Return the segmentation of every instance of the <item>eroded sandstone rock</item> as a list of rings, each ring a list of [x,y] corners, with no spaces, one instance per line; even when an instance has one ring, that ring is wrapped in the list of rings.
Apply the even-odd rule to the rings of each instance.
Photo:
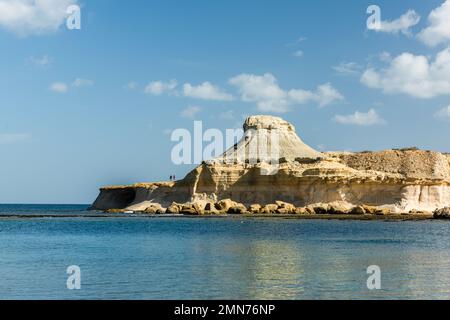
[[[162,214],[166,212],[166,208],[165,210],[159,203],[153,203],[149,205],[143,212],[149,214]]]
[[[282,214],[294,214],[296,209],[296,207],[292,204],[286,202],[280,201],[276,201],[276,205],[278,206],[277,211],[277,213]]]
[[[181,210],[182,206],[183,205],[174,202],[167,208],[166,213],[171,214],[179,214]]]
[[[267,204],[261,209],[261,213],[266,214],[273,214],[277,213],[278,207],[278,205],[276,204]]]
[[[450,219],[450,207],[443,207],[445,208],[438,209],[433,212],[433,217],[436,219]]]
[[[356,206],[352,208],[349,213],[351,214],[358,215],[364,215],[366,212],[363,206]]]
[[[230,214],[243,214],[247,213],[247,209],[245,205],[238,203],[236,203],[228,209],[227,213]]]
[[[253,214],[257,214],[261,212],[262,208],[263,207],[259,204],[252,204],[251,206],[250,204],[248,211]]]
[[[215,202],[219,199],[226,199],[216,203],[216,209],[225,214],[239,203],[246,207],[257,203],[262,207],[259,211],[272,214],[296,211],[291,207],[279,207],[275,202],[281,200],[296,207],[304,207],[312,213],[320,214],[344,212],[345,207],[351,214],[379,214],[380,207],[389,208],[390,212],[399,213],[408,213],[413,210],[427,212],[450,206],[450,167],[449,156],[438,152],[407,149],[355,153],[345,152],[333,152],[321,153],[308,146],[297,136],[294,126],[281,118],[266,116],[254,116],[247,119],[244,125],[246,134],[242,140],[218,158],[203,163],[193,170],[182,180],[175,182],[144,183],[127,186],[116,186],[102,188],[99,196],[93,204],[92,209],[104,210],[111,209],[120,209],[126,211],[143,211],[152,203],[158,203],[163,207],[169,207],[174,203],[190,203],[199,200]],[[251,148],[251,143],[258,138],[262,138],[258,146],[265,143],[270,150],[273,146],[269,139],[272,132],[277,132],[280,136],[278,159],[279,165],[273,166],[256,152],[259,148]],[[191,214],[200,214],[206,208],[201,204],[201,208],[185,207],[185,211]],[[237,211],[243,211],[239,205]],[[174,207],[168,211],[177,211]]]

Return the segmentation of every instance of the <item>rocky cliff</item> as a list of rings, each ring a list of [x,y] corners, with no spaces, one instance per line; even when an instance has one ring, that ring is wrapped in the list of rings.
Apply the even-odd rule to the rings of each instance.
[[[244,124],[245,133],[243,139],[220,157],[201,164],[183,179],[173,183],[154,183],[102,188],[99,196],[91,208],[100,210],[119,209],[138,211],[153,211],[164,212],[168,208],[179,208],[167,211],[182,212],[184,207],[195,204],[201,207],[198,212],[212,207],[217,210],[219,201],[227,199],[249,210],[260,205],[260,211],[269,206],[278,203],[281,208],[287,203],[294,208],[306,208],[338,206],[341,211],[350,211],[357,207],[373,208],[381,212],[405,213],[414,212],[430,212],[450,205],[450,156],[437,152],[408,149],[358,153],[338,152],[321,153],[306,145],[298,136],[293,125],[277,117],[263,116],[255,116],[247,119]]]

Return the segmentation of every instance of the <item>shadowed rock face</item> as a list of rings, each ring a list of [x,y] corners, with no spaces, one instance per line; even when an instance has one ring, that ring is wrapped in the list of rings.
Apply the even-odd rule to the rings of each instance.
[[[157,183],[118,187],[103,188],[98,198],[93,205],[94,209],[112,209],[145,210],[151,203],[159,203],[167,208],[173,202],[183,203],[196,201],[213,202],[223,199],[229,199],[249,206],[253,204],[267,205],[280,200],[300,206],[305,206],[313,204],[338,202],[349,206],[368,205],[385,207],[395,212],[408,212],[412,210],[432,211],[450,205],[450,156],[438,152],[415,150],[391,150],[376,152],[350,153],[337,152],[321,153],[308,146],[297,136],[294,126],[281,118],[268,116],[256,116],[246,119],[244,125],[245,135],[241,141],[218,158],[201,164],[183,179],[175,183]],[[271,167],[259,153],[260,148],[267,150],[276,150],[277,170],[270,175],[262,174]],[[275,131],[278,139],[272,140]]]

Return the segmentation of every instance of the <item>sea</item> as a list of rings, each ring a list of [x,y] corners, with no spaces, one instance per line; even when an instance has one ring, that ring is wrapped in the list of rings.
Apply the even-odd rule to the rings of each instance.
[[[153,299],[159,300],[174,299],[357,299],[450,299],[450,222],[433,220],[423,221],[364,221],[310,220],[272,218],[246,218],[237,216],[216,218],[158,217],[123,215],[106,216],[100,213],[87,211],[88,205],[0,205],[0,299],[123,299],[130,300]]]

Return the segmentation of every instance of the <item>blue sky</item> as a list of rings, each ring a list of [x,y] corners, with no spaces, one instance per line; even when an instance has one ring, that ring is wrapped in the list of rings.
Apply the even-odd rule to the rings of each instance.
[[[278,115],[295,124],[302,139],[316,149],[361,151],[413,146],[450,153],[450,57],[449,53],[450,35],[445,27],[450,15],[450,1],[316,1],[163,1],[49,0],[44,4],[31,0],[0,0],[0,203],[91,203],[102,185],[165,180],[174,172],[181,179],[193,166],[173,166],[170,156],[174,142],[170,141],[170,131],[177,128],[193,129],[193,120],[202,120],[205,128],[227,129],[240,126],[246,116],[256,114]],[[58,13],[62,4],[66,6],[73,4],[81,6],[81,30],[67,30],[65,12]],[[367,6],[375,4],[381,8],[381,24],[378,30],[367,30]]]

